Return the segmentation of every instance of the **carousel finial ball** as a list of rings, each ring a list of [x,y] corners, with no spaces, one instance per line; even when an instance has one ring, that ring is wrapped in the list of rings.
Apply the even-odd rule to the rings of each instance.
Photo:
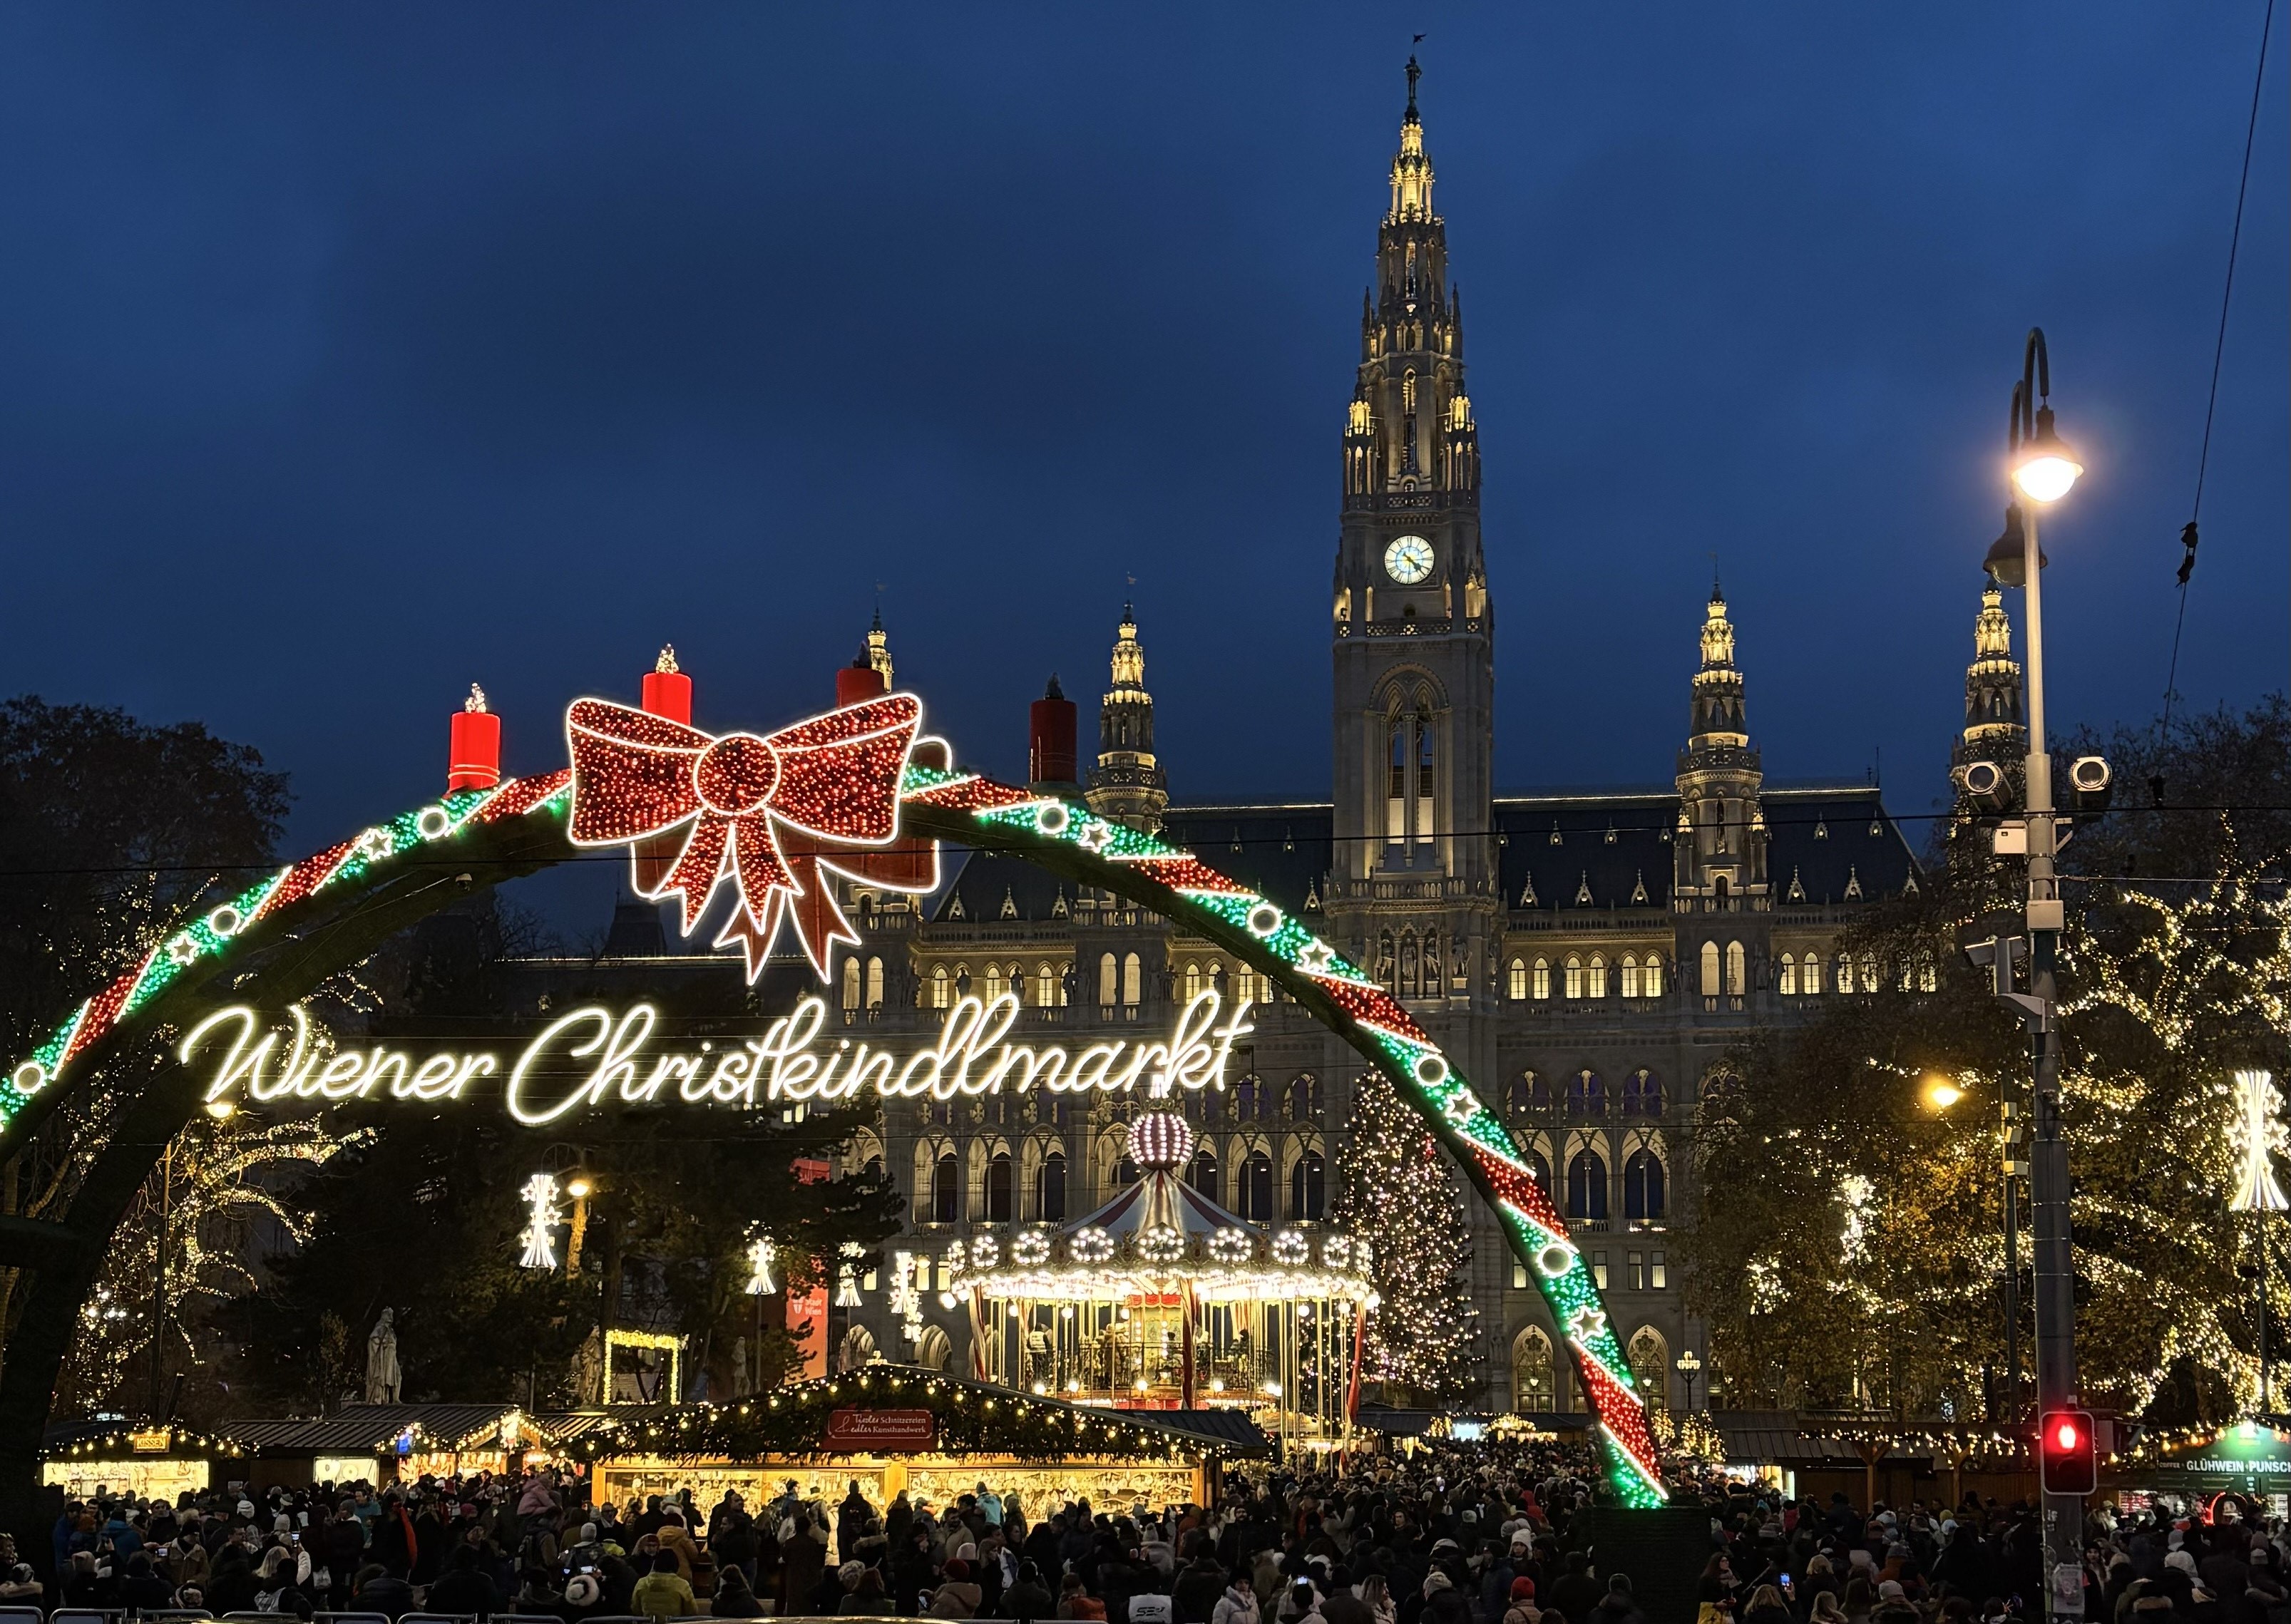
[[[1173,1170],[1188,1161],[1194,1146],[1194,1134],[1184,1117],[1174,1112],[1160,1111],[1144,1113],[1129,1128],[1127,1146],[1132,1161],[1141,1169]]]

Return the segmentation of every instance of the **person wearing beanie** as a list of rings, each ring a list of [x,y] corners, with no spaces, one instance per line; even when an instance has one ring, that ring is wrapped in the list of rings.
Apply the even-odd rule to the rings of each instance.
[[[1508,1590],[1507,1605],[1501,1618],[1501,1624],[1539,1624],[1542,1612],[1535,1606],[1535,1587],[1533,1579],[1522,1574],[1513,1580]]]
[[[947,1562],[944,1571],[944,1581],[932,1594],[924,1616],[939,1619],[969,1620],[977,1618],[984,1596],[980,1587],[972,1580],[971,1561],[959,1555]],[[976,1549],[966,1544],[961,1549]]]

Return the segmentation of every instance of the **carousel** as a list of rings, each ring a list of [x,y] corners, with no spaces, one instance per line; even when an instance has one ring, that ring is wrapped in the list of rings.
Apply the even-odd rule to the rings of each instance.
[[[1155,1109],[1129,1126],[1127,1149],[1139,1177],[1097,1210],[1061,1226],[1007,1226],[977,1233],[947,1254],[950,1295],[969,1301],[975,1376],[1041,1395],[1133,1410],[1240,1409],[1286,1443],[1325,1449],[1344,1440],[1358,1382],[1363,1316],[1379,1300],[1371,1281],[1371,1245],[1322,1224],[1264,1226],[1238,1217],[1188,1186],[1178,1174],[1194,1154],[1194,1133],[1179,1113]]]

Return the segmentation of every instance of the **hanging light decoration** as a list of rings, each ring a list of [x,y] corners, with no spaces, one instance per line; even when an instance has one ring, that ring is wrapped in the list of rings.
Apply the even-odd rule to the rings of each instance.
[[[2291,1206],[2274,1175],[2271,1157],[2291,1148],[2291,1137],[2280,1119],[2284,1101],[2268,1071],[2240,1071],[2234,1074],[2233,1089],[2237,1113],[2230,1130],[2230,1142],[2239,1161],[2236,1189],[2229,1203],[2231,1210],[2241,1211],[2281,1211]]]
[[[523,1187],[521,1194],[529,1210],[528,1222],[522,1234],[524,1249],[519,1266],[529,1269],[548,1270],[557,1267],[553,1230],[561,1220],[557,1203],[559,1186],[555,1178],[546,1172],[536,1172]]]
[[[768,1238],[759,1236],[752,1240],[747,1250],[747,1258],[752,1271],[747,1288],[748,1294],[757,1296],[768,1295],[779,1290],[772,1275],[772,1266],[776,1252],[776,1244]]]

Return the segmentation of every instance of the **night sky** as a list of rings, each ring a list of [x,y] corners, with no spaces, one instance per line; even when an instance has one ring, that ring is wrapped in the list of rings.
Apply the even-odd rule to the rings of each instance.
[[[1897,810],[1923,813],[1942,790],[1986,548],[2000,527],[2003,422],[2027,326],[2048,331],[2061,428],[2092,470],[2046,527],[2051,712],[2059,721],[2146,719],[2162,693],[2264,0],[2194,5],[1256,7],[22,5],[0,12],[0,507],[12,614],[0,688],[205,721],[294,775],[298,849],[434,792],[449,712],[477,679],[505,715],[511,771],[558,765],[567,697],[633,693],[663,639],[696,678],[703,725],[768,728],[824,703],[879,599],[902,677],[976,765],[1023,773],[1025,706],[1055,670],[1090,719],[1130,575],[1173,793],[1328,794],[1328,613],[1342,423],[1413,31],[1424,30],[1422,108],[1464,310],[1497,629],[1500,785],[1667,781],[1715,554],[1737,617],[1753,733],[1774,779],[1883,774]],[[2192,705],[2239,704],[2284,685],[2291,643],[2285,28],[2268,66],[2179,687]]]

